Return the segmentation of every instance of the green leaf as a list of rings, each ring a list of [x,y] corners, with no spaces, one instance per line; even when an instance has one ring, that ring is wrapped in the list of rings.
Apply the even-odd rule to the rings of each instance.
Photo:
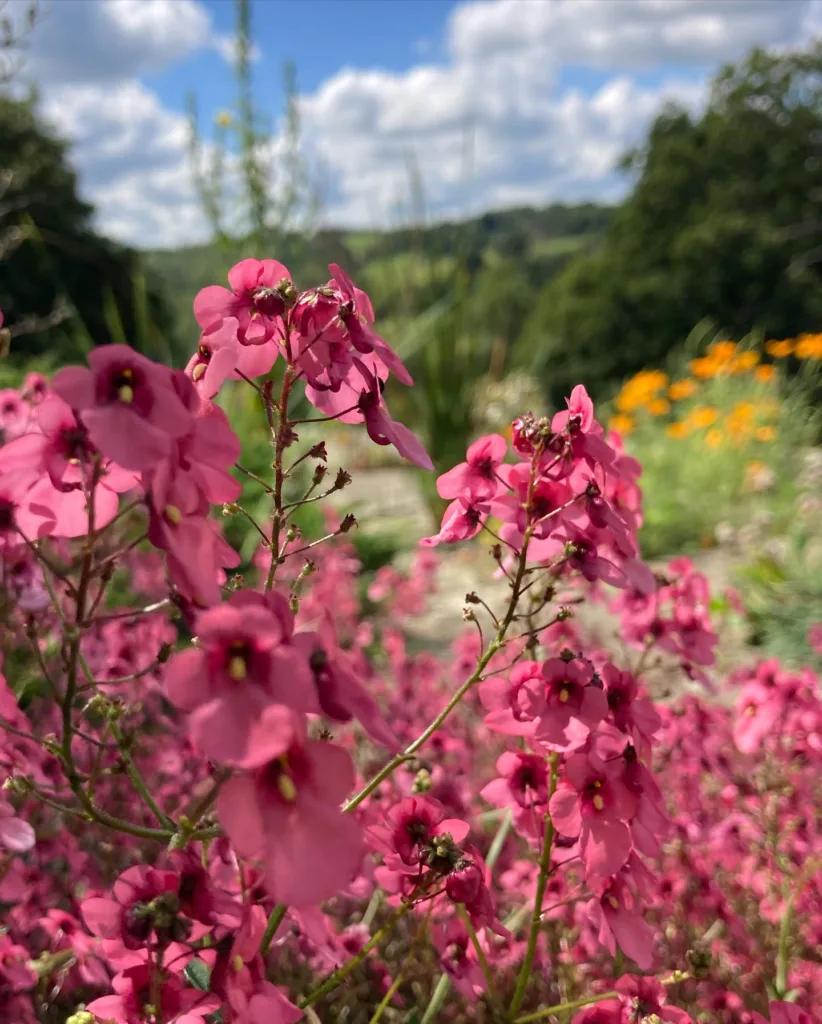
[[[210,973],[209,969],[205,963],[197,959],[193,959],[186,967],[184,972],[187,979],[192,986],[201,991],[205,992],[209,991]]]

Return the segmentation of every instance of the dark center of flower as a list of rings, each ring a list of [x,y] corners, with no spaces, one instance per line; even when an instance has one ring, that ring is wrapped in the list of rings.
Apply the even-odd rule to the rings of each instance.
[[[75,464],[86,460],[92,450],[85,430],[81,425],[77,425],[64,429],[61,434],[61,443],[63,454],[68,461]]]
[[[4,403],[2,407],[2,411],[3,415],[10,416],[16,412],[18,408],[17,404],[13,401],[9,400]]]
[[[248,677],[252,652],[251,645],[245,640],[235,640],[228,646],[226,661],[226,671],[231,678],[239,683]]]
[[[14,526],[14,506],[8,499],[0,498],[0,532],[10,531]]]

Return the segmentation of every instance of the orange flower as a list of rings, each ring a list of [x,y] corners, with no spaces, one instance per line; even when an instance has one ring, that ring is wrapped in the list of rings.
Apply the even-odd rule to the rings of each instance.
[[[690,426],[695,429],[702,429],[709,427],[717,421],[719,414],[716,408],[709,406],[696,406],[691,412],[688,418]]]
[[[620,412],[629,413],[645,406],[656,397],[657,393],[667,387],[669,377],[663,371],[655,370],[643,370],[625,382],[615,400],[616,405]]]
[[[732,361],[736,355],[738,346],[732,341],[725,340],[712,343],[708,348],[708,353],[711,358],[721,364],[728,363]]]
[[[697,382],[690,378],[683,378],[672,383],[668,390],[669,398],[674,401],[686,399],[695,394],[699,386]]]
[[[793,341],[786,339],[780,340],[772,339],[765,342],[765,348],[769,355],[775,358],[784,358],[790,356],[793,351],[794,345]]]
[[[701,357],[691,361],[689,365],[691,372],[700,379],[709,379],[721,372],[723,364],[709,357]]]
[[[755,376],[758,381],[763,382],[770,382],[774,380],[776,373],[775,366],[772,364],[764,364],[757,367],[755,371]]]
[[[648,402],[647,409],[652,416],[659,416],[666,415],[670,410],[670,404],[668,400],[664,398],[653,398]]]
[[[667,424],[665,431],[668,436],[679,439],[686,437],[690,434],[691,430],[689,423],[686,420]]]
[[[705,444],[711,448],[716,449],[722,444],[724,437],[722,431],[716,428],[713,428],[707,432],[705,436]]]
[[[738,355],[728,363],[728,369],[731,374],[740,374],[752,369],[756,366],[760,358],[759,353],[753,350],[746,350]]]
[[[795,349],[796,356],[801,359],[822,359],[822,333],[817,334],[804,334],[800,335],[796,342]]]
[[[758,441],[769,443],[775,441],[777,437],[777,431],[775,427],[771,425],[764,425],[756,428],[755,436]]]
[[[629,415],[623,413],[619,413],[612,416],[608,422],[608,428],[624,436],[633,432],[635,428],[635,420]]]

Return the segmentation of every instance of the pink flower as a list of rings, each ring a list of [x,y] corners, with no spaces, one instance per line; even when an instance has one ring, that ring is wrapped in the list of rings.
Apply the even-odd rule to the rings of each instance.
[[[265,964],[259,953],[260,944],[266,927],[266,915],[260,905],[246,906],[244,919],[230,946],[221,950],[211,973],[210,989],[223,1000],[223,1018],[226,1024],[293,1024],[302,1017],[302,1012],[265,978]]]
[[[237,337],[240,345],[262,345],[271,340],[281,339],[284,333],[283,318],[293,286],[290,273],[285,266],[274,260],[246,259],[235,265],[228,273],[230,289],[215,285],[202,289],[194,299],[194,314],[198,324],[206,330],[218,321],[230,318],[237,321]]]
[[[99,998],[88,1004],[88,1010],[105,1023],[112,1021],[116,1024],[141,1024],[155,1015],[150,1009],[155,993],[159,995],[159,1015],[165,1024],[202,1024],[204,1018],[221,1007],[216,996],[183,986],[179,975],[163,971],[152,965],[144,964],[129,968],[114,977],[112,984],[116,994]]]
[[[452,918],[442,927],[436,928],[433,933],[434,943],[440,955],[440,964],[459,994],[473,1003],[485,990],[485,981],[468,933],[462,922],[456,918]]]
[[[111,897],[88,897],[81,905],[82,916],[90,931],[104,939],[114,941],[130,950],[141,950],[150,938],[160,946],[185,940],[191,931],[191,921],[183,911],[180,898],[180,875],[172,870],[164,870],[138,865],[125,871],[114,884]]]
[[[235,776],[222,788],[217,805],[218,814],[235,850],[243,857],[263,859],[268,888],[276,900],[301,907],[327,899],[351,882],[362,860],[362,830],[353,816],[341,813],[340,804],[353,788],[355,775],[349,754],[331,743],[306,740],[303,724],[294,716],[288,726],[272,713],[277,708],[269,708],[262,716],[261,731],[268,736],[270,760],[262,761],[263,749],[259,748],[260,761],[249,773]],[[334,836],[333,845],[329,845],[328,836]]]
[[[519,663],[512,668],[509,678],[493,676],[483,681],[479,688],[480,699],[487,712],[484,722],[489,729],[506,735],[531,736],[535,733],[537,722],[533,709],[543,707],[543,696],[544,681],[541,664],[528,660]]]
[[[391,869],[402,871],[409,867],[414,870],[429,857],[430,849],[437,838],[447,835],[458,845],[465,839],[469,830],[468,824],[462,820],[446,818],[444,808],[438,801],[426,796],[412,796],[404,799],[388,811],[384,825],[374,826],[368,834],[378,848],[386,852],[386,863]]]
[[[650,970],[653,960],[654,934],[638,912],[636,900],[622,880],[615,876],[599,898],[591,901],[587,906],[592,919],[599,929],[599,941],[613,956],[616,952],[616,945],[643,970]]]
[[[479,439],[468,448],[465,462],[458,465],[439,477],[437,481],[437,489],[440,496],[447,499],[463,497],[477,501],[487,501],[494,498],[505,486],[497,476],[497,470],[504,460],[507,450],[507,444],[503,436],[492,434]]]
[[[533,695],[530,702],[525,697],[525,707],[530,715],[538,719],[536,738],[550,748],[561,750],[576,746],[583,742],[592,728],[607,715],[607,700],[604,691],[592,682],[592,672],[589,666],[577,659],[552,658],[543,663],[541,671],[543,686],[537,691],[526,689],[526,695]]]
[[[223,384],[235,371],[238,364],[241,348],[237,340],[238,328],[237,320],[230,318],[216,320],[203,331],[197,349],[186,366],[185,371],[203,398],[210,399],[216,396]]]
[[[495,807],[509,807],[515,811],[515,826],[518,832],[535,838],[542,828],[543,818],[548,802],[548,781],[545,757],[521,751],[506,751],[497,760],[496,768],[500,777],[489,782],[481,791],[480,795]]]
[[[630,672],[622,672],[609,662],[603,666],[600,674],[605,685],[608,708],[618,729],[634,738],[636,743],[647,754],[662,723],[650,700],[640,696],[638,684]]]
[[[608,999],[583,1009],[573,1017],[572,1024],[622,1024],[622,1007],[619,1001]]]
[[[413,381],[406,368],[391,347],[373,330],[374,312],[368,296],[354,285],[346,273],[336,264],[332,264],[328,267],[342,299],[339,309],[339,320],[347,333],[353,347],[359,352],[365,354],[374,352],[382,363],[405,385],[411,386]]]
[[[490,512],[490,507],[485,504],[479,504],[466,497],[459,497],[449,505],[445,511],[439,533],[429,537],[422,538],[419,543],[423,547],[434,547],[442,543],[453,543],[472,538],[479,533]]]
[[[375,741],[393,750],[399,749],[398,740],[386,722],[377,703],[357,675],[349,658],[344,651],[323,643],[318,634],[310,632],[302,632],[294,635],[293,642],[306,658],[311,672],[322,712],[333,721],[346,722],[356,718]]]
[[[769,1005],[770,1024],[819,1024],[822,1018],[807,1011],[792,1003],[773,1001]],[[753,1013],[753,1024],[768,1024],[767,1020],[757,1013]]]
[[[0,449],[0,473],[8,474],[25,494],[25,505],[49,510],[54,522],[50,534],[65,537],[78,537],[87,534],[89,522],[86,492],[90,485],[94,459],[99,454],[89,437],[87,430],[64,401],[55,394],[50,394],[38,406],[36,415],[39,431],[21,435]],[[109,460],[104,460],[100,468],[94,503],[94,526],[98,529],[108,524],[117,514],[120,494],[135,487],[139,481],[136,474],[123,469]]]
[[[627,1016],[627,1020],[641,1020],[654,1014],[659,1021],[673,1024],[693,1024],[692,1018],[684,1011],[667,1004],[667,990],[656,978],[624,975],[617,980],[615,987]]]
[[[52,383],[53,390],[76,412],[88,431],[91,441],[99,451],[126,469],[147,470],[169,454],[172,441],[186,434],[192,425],[192,415],[183,403],[174,384],[175,378],[171,370],[148,359],[125,345],[107,345],[93,349],[88,358],[90,368],[68,367],[58,371]]]
[[[290,725],[289,709],[301,712],[319,713],[320,709],[306,659],[298,649],[283,642],[283,632],[279,620],[266,605],[262,597],[247,590],[232,595],[227,602],[201,613],[197,621],[198,646],[175,655],[169,663],[166,675],[166,690],[170,701],[189,714],[189,725],[194,742],[212,760],[242,765],[249,759],[256,764],[255,743],[267,743],[259,729],[262,712],[272,705],[284,705],[279,712]]]
[[[0,846],[12,852],[26,852],[34,847],[36,838],[34,830],[29,823],[15,816],[13,808],[4,800],[0,799]]]
[[[570,838],[580,835],[580,851],[589,879],[603,879],[616,873],[627,861],[632,849],[631,833],[627,823],[636,814],[636,800],[619,778],[619,769],[614,762],[606,762],[592,753],[571,755],[565,763],[565,777],[561,779],[549,804],[549,811],[557,831]]]
[[[604,440],[602,428],[594,418],[594,409],[593,404],[583,385],[576,385],[567,401],[568,410],[555,413],[551,423],[551,429],[556,434],[567,432],[570,438],[571,454],[574,459],[584,458],[591,466],[597,464],[608,466],[614,461],[615,453]]]

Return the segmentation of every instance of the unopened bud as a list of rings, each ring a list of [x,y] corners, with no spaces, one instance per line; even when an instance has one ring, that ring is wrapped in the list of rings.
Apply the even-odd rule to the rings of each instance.
[[[573,617],[573,610],[566,606],[563,606],[558,609],[556,616],[556,620],[560,622],[564,621]]]
[[[286,541],[290,543],[294,541],[299,537],[300,533],[299,529],[293,524],[289,526],[286,535]]]
[[[412,786],[412,792],[416,794],[422,794],[428,792],[432,788],[433,782],[430,772],[426,768],[421,768],[416,774]]]
[[[321,441],[309,450],[308,457],[320,460],[326,463],[327,459],[327,451],[325,442]]]
[[[559,654],[559,658],[566,663],[575,660],[575,653],[568,648],[564,648]]]
[[[173,647],[170,643],[164,642],[159,649],[156,659],[160,664],[166,663],[170,658],[173,651]]]
[[[686,960],[691,976],[699,979],[707,977],[710,973],[714,960],[713,956],[709,948],[701,945],[698,945],[686,952]]]
[[[66,1024],[96,1024],[96,1016],[87,1010],[80,1010],[73,1014],[67,1019]]]
[[[340,524],[339,529],[340,533],[346,533],[357,526],[357,520],[354,515],[349,513],[344,518]]]
[[[222,509],[222,513],[224,517],[231,517],[239,514],[239,507],[234,503],[224,503]]]
[[[465,599],[466,603],[471,604],[481,604],[480,599],[475,592],[470,592],[465,595]]]
[[[318,464],[315,468],[313,473],[312,482],[314,486],[318,486],[327,474],[327,466],[323,464]]]
[[[466,606],[462,608],[462,615],[463,621],[468,622],[473,622],[477,621],[475,612],[470,607]]]
[[[345,469],[339,468],[336,475],[334,483],[334,490],[341,490],[351,482],[351,476]]]

